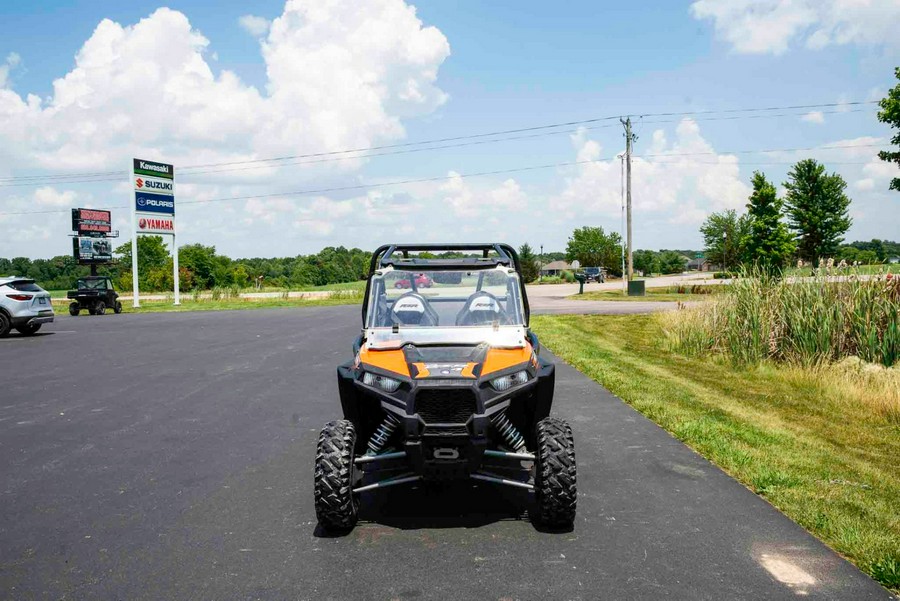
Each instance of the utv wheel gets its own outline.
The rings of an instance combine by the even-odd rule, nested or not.
[[[10,321],[6,314],[0,311],[0,338],[5,338],[9,333],[11,325]]]
[[[117,314],[121,314],[123,309],[122,303],[120,301],[116,301],[114,308],[114,313]]]
[[[78,316],[80,312],[80,308],[78,304],[79,303],[74,302],[70,304],[68,310],[70,315],[73,316]]]
[[[95,314],[98,315],[104,315],[106,311],[106,307],[105,303],[101,302],[98,302],[95,308]]]
[[[352,490],[354,475],[353,455],[356,438],[355,430],[351,422],[344,420],[327,422],[321,431],[318,441],[314,475],[314,492],[315,510],[319,524],[326,530],[331,531],[349,530],[357,522],[358,504]]]
[[[567,422],[553,417],[548,417],[538,422],[536,429],[537,449],[535,469],[535,487],[538,516],[539,522],[547,526],[557,528],[572,527],[575,518],[577,497],[575,447],[571,429]]]
[[[42,324],[35,324],[27,325],[17,326],[16,329],[19,333],[25,336],[30,336],[35,334],[40,329]]]

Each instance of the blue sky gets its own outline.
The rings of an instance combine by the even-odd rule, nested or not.
[[[849,12],[836,0],[700,1],[646,3],[438,2],[277,1],[201,3],[49,2],[3,3],[0,13],[0,127],[0,255],[51,256],[69,251],[67,211],[72,206],[125,206],[129,194],[124,173],[119,182],[67,183],[64,179],[12,180],[23,176],[71,174],[121,169],[131,155],[171,161],[178,165],[217,163],[434,139],[624,114],[633,114],[638,141],[635,169],[635,248],[699,248],[698,226],[711,211],[743,207],[752,170],[761,169],[780,184],[791,162],[812,155],[847,179],[854,220],[849,239],[899,238],[900,194],[886,191],[892,167],[872,159],[891,131],[875,120],[873,105],[759,113],[700,115],[695,112],[874,100],[895,84],[893,68],[900,64],[900,4],[889,0],[872,0]],[[623,148],[621,129],[614,121],[578,133],[573,126],[528,139],[308,166],[179,178],[177,199],[197,201],[178,210],[179,243],[203,242],[234,256],[298,254],[337,244],[371,248],[387,240],[503,240],[561,250],[572,228],[583,224],[619,229],[619,162],[612,157]],[[468,178],[455,175],[578,161],[580,165]],[[377,183],[434,177],[444,181],[366,188]],[[113,211],[124,239],[129,232],[127,209]],[[284,192],[350,187],[357,189],[296,196]],[[210,203],[204,200],[256,195],[266,198]],[[815,148],[802,152],[749,153],[790,148]],[[657,113],[687,113],[669,117],[640,117]]]

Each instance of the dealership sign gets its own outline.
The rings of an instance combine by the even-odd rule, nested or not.
[[[138,213],[153,213],[157,217],[162,214],[174,217],[175,211],[174,180],[174,169],[173,165],[138,159],[133,159],[132,179],[134,190],[134,210]]]
[[[110,211],[79,208],[72,209],[72,230],[79,235],[85,235],[102,236],[111,233],[111,215]]]
[[[138,247],[136,238],[142,234],[161,235],[172,235],[172,248],[177,250],[175,219],[175,194],[174,165],[134,158],[132,162],[131,177],[133,192],[132,217],[133,221],[132,258],[133,306],[139,307]],[[174,250],[173,259],[174,305],[180,304],[178,252]]]
[[[142,234],[175,234],[174,218],[170,217],[151,215],[147,215],[137,214],[137,233]]]
[[[75,237],[73,240],[73,253],[75,258],[81,263],[106,263],[112,261],[112,243],[109,238],[89,237]]]

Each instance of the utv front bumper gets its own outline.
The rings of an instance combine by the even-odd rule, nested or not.
[[[356,453],[364,454],[368,442],[385,421],[386,413],[397,419],[391,435],[391,450],[402,449],[401,464],[424,479],[435,480],[466,478],[475,473],[501,448],[507,447],[496,426],[504,419],[514,426],[515,431],[523,433],[526,448],[534,448],[534,425],[541,419],[548,416],[552,402],[554,365],[547,363],[531,369],[529,381],[499,393],[490,386],[489,379],[432,378],[425,380],[404,379],[397,390],[390,393],[363,382],[359,371],[349,364],[338,367],[339,388],[344,417],[353,423],[358,433]]]

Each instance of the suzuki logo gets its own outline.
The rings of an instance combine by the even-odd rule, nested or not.
[[[139,177],[136,181],[136,185],[138,188],[142,188],[144,183],[144,181],[140,178]]]

